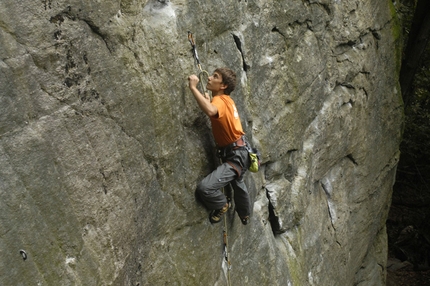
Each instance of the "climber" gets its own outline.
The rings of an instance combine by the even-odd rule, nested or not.
[[[233,187],[236,210],[241,220],[244,225],[248,224],[251,211],[250,197],[243,179],[244,174],[249,167],[250,162],[247,149],[245,147],[247,143],[245,138],[238,112],[234,102],[230,97],[230,93],[234,90],[236,83],[236,74],[231,70],[227,68],[219,68],[214,71],[213,75],[209,76],[206,88],[212,93],[213,98],[211,102],[208,94],[202,94],[198,89],[199,78],[195,75],[188,76],[189,87],[200,108],[210,119],[212,126],[212,131],[217,147],[217,155],[221,158],[222,164],[198,184],[196,191],[196,195],[211,212],[209,217],[210,223],[216,223],[220,222],[223,214],[226,213],[229,207],[226,196],[222,193],[221,189],[230,183]]]

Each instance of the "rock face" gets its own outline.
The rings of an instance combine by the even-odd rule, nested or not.
[[[387,248],[385,224],[397,162],[402,120],[402,103],[397,79],[400,59],[399,32],[391,0],[194,1],[170,0],[78,1],[60,1],[1,0],[0,8],[0,285],[384,285]],[[187,76],[196,72],[187,38],[187,30],[193,31],[203,67],[210,72],[218,66],[228,66],[237,72],[240,84],[232,95],[237,104],[247,136],[263,154],[263,166],[259,173],[245,175],[254,206],[250,225],[243,227],[232,209],[227,215],[228,250],[232,268],[228,270],[223,253],[223,225],[210,225],[207,211],[195,201],[194,192],[197,183],[216,166],[209,121],[199,109],[187,87]]]

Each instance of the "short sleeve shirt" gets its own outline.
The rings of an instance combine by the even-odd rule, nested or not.
[[[216,144],[220,147],[224,147],[240,139],[244,134],[242,126],[238,112],[234,102],[229,95],[218,95],[213,98],[212,104],[216,106],[218,110],[218,114],[210,118],[212,125],[212,130]]]

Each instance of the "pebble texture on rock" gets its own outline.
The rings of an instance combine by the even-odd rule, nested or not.
[[[59,1],[1,0],[0,5],[0,285],[229,285],[385,285],[387,242],[385,225],[398,157],[403,110],[398,81],[401,43],[392,0],[296,0],[284,1],[239,0],[211,1],[189,0]],[[193,31],[202,66],[211,73],[218,66],[228,66],[237,72],[239,85],[232,96],[236,101],[247,136],[263,154],[263,166],[259,173],[245,175],[254,207],[250,225],[243,226],[232,209],[227,215],[229,251],[232,267],[229,274],[223,256],[223,225],[210,225],[207,211],[195,201],[194,192],[197,183],[216,166],[209,121],[199,109],[187,86],[187,76],[197,72],[187,38],[187,30]]]

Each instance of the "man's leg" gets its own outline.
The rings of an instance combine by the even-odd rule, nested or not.
[[[210,174],[203,179],[198,185],[196,191],[198,196],[206,207],[210,210],[218,210],[224,207],[227,202],[226,196],[222,193],[221,188],[227,185],[230,181],[234,180],[237,175],[234,169],[229,163],[224,163],[215,170]]]
[[[251,204],[249,194],[246,186],[243,179],[238,179],[240,180],[232,180],[231,184],[234,190],[234,199],[237,213],[241,219],[245,218],[250,216],[251,212]]]

